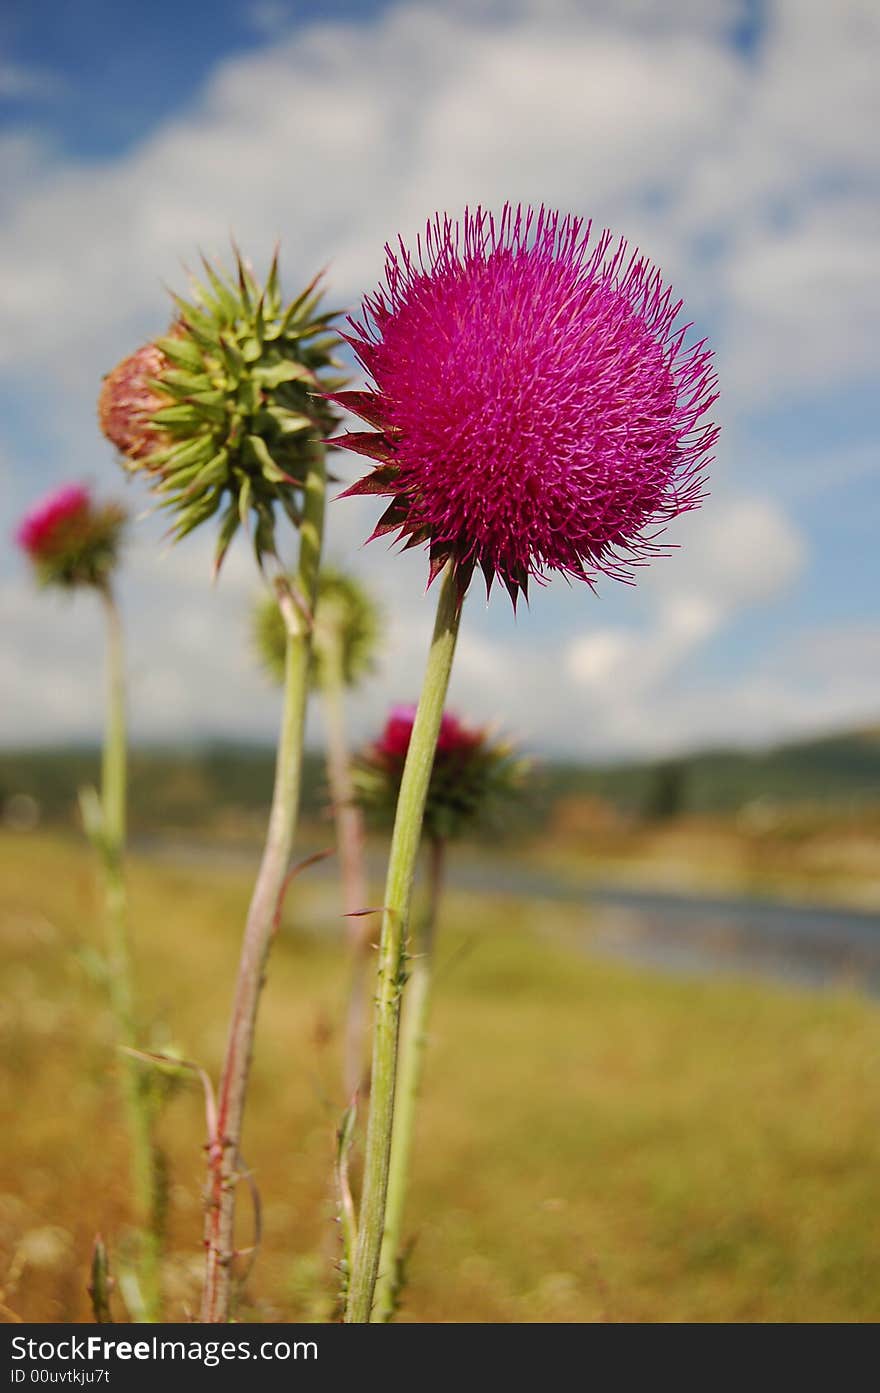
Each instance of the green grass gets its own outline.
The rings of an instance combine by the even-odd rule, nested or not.
[[[875,1321],[880,1314],[880,1011],[856,995],[788,991],[748,982],[677,980],[583,956],[569,946],[584,911],[572,906],[455,895],[448,900],[408,1227],[415,1238],[403,1318],[434,1321]],[[0,1008],[0,1104],[4,1137],[0,1190],[0,1319],[88,1320],[85,1286],[89,1249],[97,1229],[117,1248],[127,1223],[126,1146],[116,1091],[111,1022],[88,958],[100,942],[99,906],[90,855],[74,841],[10,833],[0,837],[0,946],[5,990]],[[345,989],[345,961],[332,883],[304,878],[292,887],[265,994],[244,1150],[263,1196],[265,1237],[241,1315],[247,1319],[302,1319],[316,1275],[332,1281],[334,1243],[327,1191],[334,1130],[341,1107],[336,1031]],[[129,879],[144,997],[157,1046],[170,1040],[217,1075],[249,882],[240,869],[179,869],[135,859]],[[180,1319],[196,1305],[200,1270],[203,1110],[197,1088],[181,1087],[167,1107],[162,1127],[172,1175],[167,1291],[169,1318]],[[241,1197],[242,1244],[249,1242],[247,1202]]]

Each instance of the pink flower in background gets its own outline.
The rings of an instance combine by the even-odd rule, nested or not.
[[[593,241],[590,224],[552,211],[506,207],[498,220],[479,208],[466,212],[461,224],[436,216],[414,251],[388,249],[384,286],[367,299],[348,339],[373,382],[367,391],[341,393],[331,398],[378,429],[339,436],[333,443],[374,458],[376,467],[347,493],[387,495],[392,500],[372,536],[394,533],[407,545],[429,548],[431,580],[451,560],[463,594],[477,565],[489,587],[499,577],[515,602],[530,580],[557,571],[592,583],[598,572],[629,579],[628,566],[657,552],[657,534],[670,519],[698,505],[717,428],[701,420],[718,395],[709,352],[703,343],[685,344],[687,327],[674,327],[680,308],[653,265],[606,231]]]
[[[62,486],[52,492],[26,514],[16,532],[16,543],[28,555],[40,584],[70,587],[85,585],[106,588],[117,562],[120,541],[126,518],[124,510],[114,502],[95,503],[87,487],[76,484]]]
[[[511,743],[493,736],[486,727],[469,726],[448,710],[443,715],[429,783],[424,816],[424,831],[429,840],[461,837],[479,828],[502,823],[521,793],[528,769],[527,761],[515,756]],[[394,817],[416,713],[415,705],[392,707],[380,737],[362,753],[355,766],[355,783],[360,803],[381,822],[390,823]]]
[[[416,705],[401,705],[393,708],[376,747],[378,753],[388,758],[404,760],[408,750],[416,713]],[[483,741],[485,732],[466,727],[456,716],[449,712],[443,712],[437,746],[437,758],[468,753]]]
[[[71,528],[87,519],[91,508],[91,498],[88,490],[82,485],[64,485],[52,492],[26,514],[16,532],[16,542],[34,560],[51,553],[69,535]]]

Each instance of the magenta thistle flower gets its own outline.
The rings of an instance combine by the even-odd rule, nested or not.
[[[29,556],[41,583],[68,586],[83,584],[100,586],[105,584],[116,561],[121,532],[125,519],[125,512],[114,503],[96,504],[85,486],[74,484],[62,486],[51,493],[25,515],[16,531],[16,543]]]
[[[479,565],[489,589],[497,576],[507,586],[514,603],[529,581],[556,572],[592,582],[600,572],[629,580],[629,566],[657,552],[657,535],[671,518],[698,505],[717,428],[702,419],[717,396],[710,353],[703,342],[687,345],[688,326],[675,327],[681,306],[652,265],[606,231],[593,241],[589,222],[545,210],[506,207],[498,220],[480,208],[466,211],[461,224],[437,215],[412,254],[401,241],[397,253],[388,247],[384,285],[366,299],[347,339],[372,380],[367,391],[336,394],[332,399],[377,429],[340,436],[332,442],[375,459],[374,471],[346,492],[387,495],[392,500],[372,536],[394,533],[409,547],[424,544],[430,553],[430,580],[451,560],[462,594]]]
[[[380,756],[393,761],[404,761],[408,750],[417,708],[414,704],[394,706],[389,716],[382,734],[374,748]],[[445,758],[451,760],[467,756],[484,739],[484,732],[466,727],[457,716],[445,710],[442,717],[437,744],[437,760]]]
[[[43,499],[24,516],[16,532],[16,541],[33,559],[37,559],[51,551],[57,544],[62,532],[83,518],[89,511],[91,502],[88,490],[80,484],[62,485]]]
[[[486,728],[468,726],[449,711],[443,713],[428,790],[424,824],[426,835],[433,840],[458,837],[492,821],[521,788],[527,763],[515,757],[509,743],[494,738]],[[355,781],[360,801],[384,823],[393,819],[416,714],[415,705],[394,706],[379,739],[366,749],[355,767]]]

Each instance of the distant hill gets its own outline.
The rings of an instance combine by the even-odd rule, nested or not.
[[[594,795],[630,811],[659,816],[684,812],[731,812],[758,799],[788,804],[803,803],[837,806],[854,803],[880,803],[880,725],[824,737],[782,744],[759,751],[714,749],[656,762],[629,762],[593,767],[556,764],[546,770],[547,796],[552,800],[560,796]]]
[[[199,829],[212,827],[235,814],[246,823],[249,817],[262,817],[271,799],[274,770],[274,752],[270,747],[223,742],[194,748],[138,748],[130,756],[130,821],[133,832],[150,832],[163,828]],[[69,822],[76,814],[78,788],[99,782],[101,752],[96,748],[81,746],[0,751],[0,807],[21,793],[37,800],[42,820],[50,823]],[[306,810],[317,813],[323,803],[323,764],[319,755],[308,755],[305,762],[303,799]]]
[[[560,798],[597,797],[633,814],[650,818],[670,817],[683,812],[731,812],[759,798],[775,802],[837,806],[880,802],[880,726],[815,739],[789,743],[760,751],[710,750],[672,760],[631,762],[592,766],[556,761],[538,766],[528,804],[518,810],[513,826],[542,824]],[[275,753],[269,747],[230,743],[218,743],[192,748],[140,748],[131,755],[131,830],[146,834],[166,827],[185,830],[258,829],[271,795]],[[61,824],[75,819],[77,788],[99,778],[100,756],[96,748],[64,747],[0,751],[0,807],[20,806],[20,794],[36,800],[42,821]],[[304,774],[304,813],[320,817],[326,802],[322,758],[313,752],[307,756]]]

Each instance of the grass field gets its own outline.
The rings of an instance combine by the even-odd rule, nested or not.
[[[410,1210],[414,1246],[403,1319],[435,1321],[873,1321],[880,1318],[880,1012],[873,1002],[845,993],[810,994],[751,983],[673,979],[579,955],[570,944],[584,911],[575,906],[456,894],[446,902],[438,987]],[[92,856],[74,840],[8,832],[0,837],[0,1047],[3,1140],[0,1173],[0,1318],[35,1320],[88,1320],[87,1263],[93,1236],[99,1228],[115,1249],[127,1225],[125,1137],[118,1106],[111,1024],[93,960],[100,943],[100,917]],[[245,1138],[246,1157],[263,1195],[265,1236],[241,1312],[244,1319],[305,1319],[316,1281],[333,1282],[328,1176],[340,1098],[336,1029],[345,988],[345,962],[332,882],[305,878],[292,888],[265,993]],[[156,1046],[172,1043],[217,1074],[250,878],[239,869],[179,869],[134,858],[129,876],[144,1007]],[[182,1319],[197,1300],[200,1269],[203,1109],[197,1088],[181,1085],[166,1107],[161,1130],[171,1172],[168,1257],[165,1274],[169,1319]],[[248,1241],[247,1202],[242,1197],[242,1244]]]

